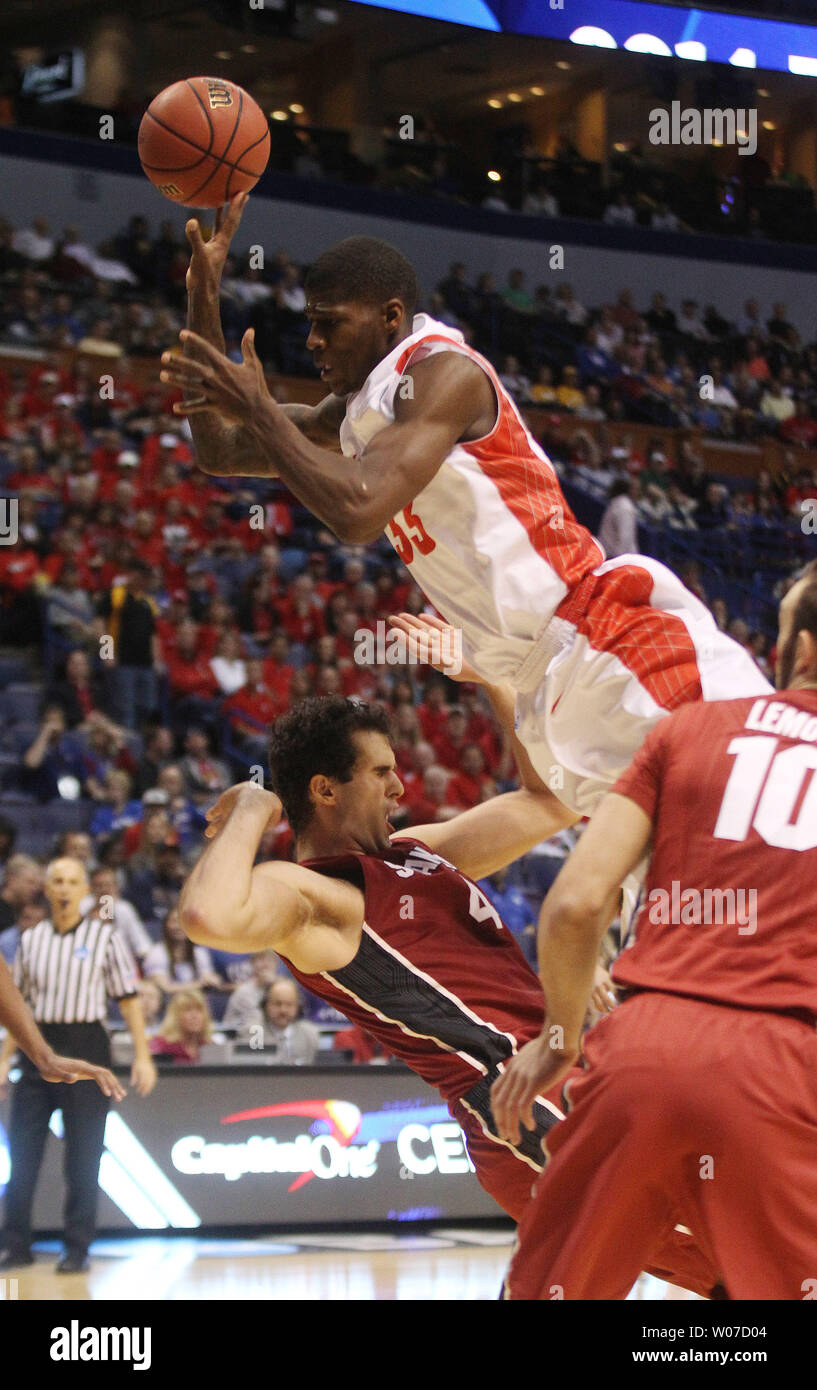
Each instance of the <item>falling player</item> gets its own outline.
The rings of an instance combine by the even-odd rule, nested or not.
[[[626,999],[586,1037],[584,1074],[569,1084],[570,1114],[547,1138],[549,1160],[521,1224],[505,1292],[519,1299],[606,1299],[622,1298],[670,1228],[679,1199],[696,1239],[718,1268],[730,1299],[802,1300],[817,1293],[817,939],[814,928],[814,890],[817,876],[817,561],[781,603],[776,696],[686,707],[658,725],[598,811],[545,901],[540,929],[540,972],[548,1007],[543,1031],[514,1060],[493,1088],[492,1101],[499,1132],[510,1143],[530,1117],[531,1098],[560,1080],[575,1062],[609,893],[653,841],[645,904],[637,920],[635,944],[621,955],[612,972]]]
[[[329,393],[318,406],[278,405],[269,394],[249,330],[243,341],[243,365],[227,360],[218,312],[221,270],[247,200],[239,194],[207,244],[195,220],[186,227],[193,251],[188,272],[189,331],[182,334],[186,355],[164,354],[162,377],[186,393],[176,412],[190,417],[199,468],[208,474],[279,477],[340,539],[361,544],[385,532],[424,593],[462,637],[464,654],[484,680],[514,688],[517,732],[541,778],[577,813],[590,814],[661,716],[687,701],[765,694],[771,689],[748,653],[719,631],[708,609],[665,567],[641,555],[606,561],[600,545],[569,511],[550,461],[532,437],[489,362],[465,344],[459,332],[414,311],[419,291],[412,265],[388,243],[362,236],[342,242],[317,258],[306,277],[308,343]]]
[[[277,950],[299,982],[346,1014],[439,1091],[462,1128],[479,1181],[509,1215],[518,1220],[529,1199],[532,1180],[541,1168],[541,1139],[562,1114],[549,1096],[536,1096],[530,1128],[510,1142],[499,1138],[489,1111],[490,1086],[512,1054],[540,1031],[545,1006],[536,977],[510,934],[473,880],[496,871],[575,818],[542,784],[517,746],[522,786],[447,821],[392,836],[390,822],[401,795],[385,710],[331,697],[306,700],[273,725],[269,768],[278,796],[249,782],[227,790],[208,814],[210,843],[186,882],[180,902],[181,920],[191,940],[239,953]],[[651,1271],[704,1294],[718,1279],[689,1238],[671,1228],[663,1250],[654,1252]],[[264,831],[281,817],[282,804],[295,835],[298,862],[254,862]],[[512,723],[512,705],[491,692],[506,730]]]

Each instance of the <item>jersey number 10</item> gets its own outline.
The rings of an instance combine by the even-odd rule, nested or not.
[[[737,841],[745,841],[752,826],[767,844],[789,850],[808,851],[817,846],[817,747],[799,744],[777,752],[779,739],[755,736],[733,738],[726,751],[736,757],[723,797],[714,834],[715,838]],[[795,821],[791,817],[801,795],[805,778],[811,778]]]

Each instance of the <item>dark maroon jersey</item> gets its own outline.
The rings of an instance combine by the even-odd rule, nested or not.
[[[613,791],[636,802],[653,821],[653,841],[643,906],[635,923],[635,944],[622,952],[612,971],[617,984],[688,995],[726,1004],[776,1011],[797,1011],[817,1018],[817,691],[800,688],[762,697],[688,705],[657,723]]]
[[[545,1003],[538,979],[526,962],[511,933],[477,885],[419,842],[407,838],[394,841],[387,855],[352,854],[307,862],[303,867],[353,882],[365,895],[364,922],[361,945],[353,961],[341,969],[306,975],[286,961],[297,980],[372,1035],[450,1101],[461,1097],[542,1029]]]

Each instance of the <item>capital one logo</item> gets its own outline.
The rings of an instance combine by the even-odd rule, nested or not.
[[[18,520],[18,499],[1,498],[0,503],[0,545],[12,545],[17,542],[19,533]]]

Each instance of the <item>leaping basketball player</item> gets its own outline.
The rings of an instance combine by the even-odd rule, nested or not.
[[[598,541],[573,518],[548,457],[536,443],[489,361],[465,344],[460,332],[415,311],[419,293],[413,267],[399,251],[374,237],[350,237],[318,257],[306,276],[308,346],[330,392],[318,406],[278,405],[269,394],[249,329],[242,342],[243,364],[225,357],[219,307],[219,283],[224,262],[247,200],[239,194],[206,244],[196,220],[186,225],[193,252],[187,277],[189,330],[182,333],[184,355],[164,354],[162,378],[185,391],[176,412],[190,417],[199,468],[212,475],[277,476],[343,542],[365,543],[385,532],[428,599],[461,634],[464,655],[484,681],[513,688],[518,735],[538,773],[572,811],[587,816],[630,762],[654,723],[687,702],[767,694],[772,689],[744,648],[719,631],[708,609],[662,564],[640,555],[606,560]]]

